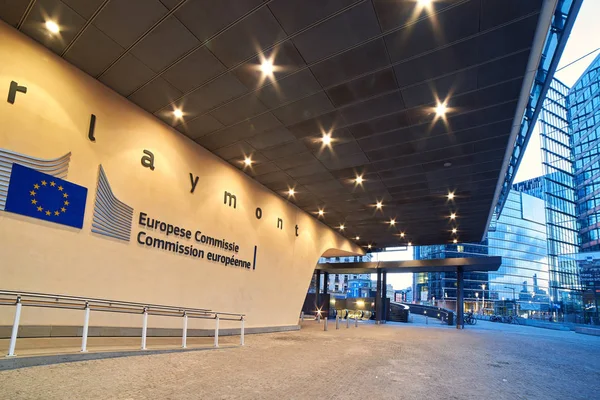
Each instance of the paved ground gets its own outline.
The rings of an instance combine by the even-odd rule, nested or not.
[[[0,372],[0,399],[348,399],[600,399],[600,338],[566,332],[480,321],[475,327],[462,331],[440,325],[435,319],[425,326],[417,316],[414,324],[376,326],[362,323],[356,328],[335,330],[333,323],[327,333],[313,321],[304,323],[301,331],[275,334],[247,335],[246,347],[226,348],[217,350],[100,360],[29,368]]]

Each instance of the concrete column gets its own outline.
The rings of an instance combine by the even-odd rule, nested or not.
[[[328,288],[329,274],[328,272],[324,272],[324,274],[323,293],[326,294],[328,293]]]
[[[387,319],[387,309],[386,305],[387,291],[387,272],[383,271],[382,272],[382,287],[381,291],[382,293],[381,300],[382,300],[381,304],[382,316],[381,320],[385,322]]]
[[[315,282],[315,296],[316,306],[317,310],[321,305],[320,296],[320,291],[321,271],[317,269],[316,273]]]
[[[381,320],[381,272],[378,268],[377,273],[377,284],[376,293],[375,304],[376,322],[382,321]]]
[[[464,329],[464,295],[463,291],[464,289],[463,272],[463,268],[459,266],[457,269],[457,288],[456,321],[456,329]]]

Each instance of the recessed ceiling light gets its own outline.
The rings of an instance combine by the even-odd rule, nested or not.
[[[265,75],[269,75],[269,76],[273,74],[274,68],[273,64],[271,60],[265,59],[261,64],[260,69]]]
[[[324,210],[323,209],[319,209],[318,211],[318,215],[321,216],[325,215],[324,214]]]
[[[370,243],[367,247],[369,248],[367,249],[371,249],[372,247],[372,246]]]
[[[438,103],[438,104],[435,109],[436,115],[439,117],[444,117],[447,111],[447,107],[445,103]]]
[[[418,0],[418,3],[422,6],[427,6],[431,4],[432,2],[432,0]]]
[[[454,239],[453,242],[455,244],[459,241],[456,239]]]
[[[395,219],[391,219],[389,222],[390,226],[394,226],[396,222]]]
[[[344,224],[340,224],[339,228],[340,230],[344,230],[345,228]]]
[[[404,238],[405,237],[405,233],[403,232],[401,232],[400,235],[400,237]]]
[[[453,234],[456,234],[457,233],[457,229],[455,228],[453,228],[452,231]]]
[[[356,236],[355,239],[356,240],[360,240],[360,236]]]
[[[288,195],[290,196],[294,196],[296,192],[295,191],[293,188],[290,188],[288,191]]]
[[[383,205],[381,201],[378,201],[376,204],[376,208],[379,209],[381,209]]]
[[[244,162],[244,163],[246,166],[250,166],[251,165],[253,161],[252,161],[251,157],[245,157]]]
[[[412,242],[409,241],[408,244],[408,246],[412,246]]]
[[[450,219],[454,220],[456,218],[456,214],[454,213],[453,212],[450,216]]]
[[[45,26],[47,30],[54,34],[55,34],[59,33],[60,29],[57,23],[53,21],[49,20],[45,22]]]
[[[321,139],[323,144],[328,146],[330,145],[332,141],[331,134],[329,133],[324,133]]]
[[[455,192],[449,192],[447,196],[448,198],[448,200],[453,200],[455,196],[454,193]]]
[[[363,177],[361,176],[363,175],[360,175],[355,178],[355,180],[356,184],[361,185],[364,181]]]

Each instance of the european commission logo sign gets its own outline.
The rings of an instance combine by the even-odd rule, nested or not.
[[[17,164],[12,164],[12,168],[4,210],[22,215],[70,226],[81,229],[83,224],[87,194],[87,188],[69,182],[60,178]]]

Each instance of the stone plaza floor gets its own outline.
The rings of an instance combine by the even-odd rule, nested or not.
[[[479,321],[477,325],[460,331],[430,319],[427,326],[421,317],[415,316],[415,323],[377,325],[361,322],[358,328],[341,326],[339,331],[330,320],[329,331],[323,332],[323,324],[305,320],[300,331],[246,336],[246,346],[203,351],[117,358],[33,367],[0,372],[0,399],[310,399],[600,399],[600,337],[529,327]]]

